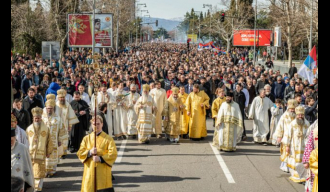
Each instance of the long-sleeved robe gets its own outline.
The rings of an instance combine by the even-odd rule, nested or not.
[[[226,101],[226,97],[221,98],[219,97],[215,99],[212,104],[211,108],[212,114],[212,118],[214,118],[214,121],[217,122],[217,119],[218,113],[222,103]],[[216,129],[214,129],[213,142],[212,146],[217,146],[219,145],[218,134],[218,130]]]
[[[143,97],[141,96],[137,101],[134,107],[134,109],[138,117],[137,121],[136,126],[138,133],[138,139],[140,143],[146,142],[150,137],[153,131],[152,121],[153,119],[153,114],[158,112],[156,107],[155,110],[152,109],[157,106],[153,99],[149,94],[146,102],[143,102]],[[140,106],[144,106],[141,108],[140,110]]]
[[[17,141],[21,143],[27,147],[28,148],[29,148],[29,144],[27,135],[25,131],[17,125],[15,129],[15,133]]]
[[[281,154],[280,158],[281,162],[280,169],[285,172],[289,172],[289,170],[287,166],[287,156],[285,148],[287,145],[286,141],[288,140],[286,139],[288,134],[287,133],[290,123],[295,119],[293,116],[293,118],[289,116],[289,112],[288,110],[281,116],[276,128],[273,138],[277,140],[277,138],[282,138],[280,146],[280,154]]]
[[[52,116],[48,117],[43,116],[42,119],[44,123],[49,129],[53,146],[54,147],[52,152],[49,158],[46,158],[46,171],[51,174],[55,174],[57,165],[59,163],[58,159],[61,154],[58,153],[58,148],[61,146],[58,146],[58,142],[59,142],[63,143],[63,139],[67,139],[68,136],[65,131],[65,127],[63,122],[62,122],[61,118],[54,113]]]
[[[278,107],[275,108],[274,106],[270,108],[272,109],[270,110],[272,115],[270,125],[270,137],[268,141],[268,143],[275,145],[277,144],[277,138],[275,134],[276,132],[277,125],[280,119],[283,114],[283,109],[279,109]]]
[[[190,112],[189,129],[189,137],[192,138],[200,139],[202,137],[206,137],[207,135],[206,120],[206,110],[209,106],[209,98],[207,94],[203,91],[199,91],[198,93],[191,92],[188,96],[186,103],[187,112]],[[204,104],[203,108],[200,104]]]
[[[241,140],[243,132],[243,119],[239,106],[236,102],[233,101],[229,104],[226,102],[223,103],[220,108],[217,116],[216,127],[215,129],[217,129],[219,133],[218,134],[218,142],[219,140],[218,146],[217,146],[219,150],[230,151],[236,151],[236,146]]]
[[[296,169],[298,165],[298,164],[302,164],[302,162],[305,146],[307,143],[308,137],[310,133],[310,126],[309,122],[305,119],[304,120],[304,124],[301,126],[297,124],[296,119],[290,123],[288,130],[288,135],[286,138],[287,147],[291,148],[288,154],[287,167],[288,167],[291,174],[291,175],[290,179],[295,182],[304,182],[306,179],[306,175],[304,174],[299,175]]]
[[[128,131],[127,129],[128,135],[137,135],[137,131],[136,126],[137,118],[138,118],[137,114],[134,109],[134,106],[136,102],[140,97],[141,96],[137,93],[132,94],[132,93],[126,97],[127,107],[127,118],[128,122],[127,125]]]
[[[101,156],[104,161],[102,164],[101,162],[95,163],[92,157],[88,157],[89,150],[91,150],[94,146],[95,133],[93,131],[90,135],[85,136],[81,143],[79,151],[77,153],[78,158],[84,165],[84,170],[82,183],[81,188],[81,192],[94,192],[94,177],[95,173],[94,168],[96,163],[96,166],[97,190],[112,188],[112,177],[111,173],[112,167],[117,157],[117,151],[115,143],[113,139],[108,135],[102,131],[97,137],[96,140],[97,156]]]
[[[97,98],[96,111],[98,111],[98,105],[100,102],[104,102],[107,103],[107,110],[106,119],[108,127],[108,135],[112,136],[113,134],[113,116],[112,118],[113,113],[113,109],[116,104],[114,100],[114,96],[108,92],[106,93],[108,96],[108,98],[103,94],[100,92],[97,93]],[[94,93],[91,98],[91,102],[90,105],[91,112],[94,112],[95,108],[95,93]],[[91,128],[90,129],[91,131]]]
[[[11,151],[11,176],[14,176],[22,178],[24,180],[26,188],[27,188],[27,192],[34,192],[34,186],[35,188],[34,181],[34,176],[33,172],[31,159],[28,148],[23,144],[16,141],[14,148]]]
[[[253,100],[249,113],[249,118],[253,119],[253,135],[254,141],[259,143],[262,142],[267,142],[267,135],[269,132],[269,122],[268,111],[274,104],[270,99],[266,97],[262,98],[258,96]]]
[[[57,108],[55,108],[55,111],[59,117],[61,117],[63,123],[64,123],[66,134],[68,136],[67,138],[63,140],[63,148],[64,154],[62,155],[66,155],[67,153],[68,144],[69,132],[68,128],[73,126],[72,125],[79,123],[79,121],[73,110],[71,106],[68,102],[65,102],[65,105],[60,105],[60,103],[58,100],[56,103]]]
[[[41,120],[41,124],[39,129],[35,129],[33,124],[32,124],[28,127],[26,131],[28,135],[29,145],[30,143],[29,149],[33,170],[35,182],[35,187],[38,191],[42,191],[43,178],[45,178],[46,174],[46,165],[45,161],[46,159],[46,155],[50,155],[52,153],[54,146],[51,138],[51,134],[49,129]]]
[[[84,100],[80,99],[79,101],[73,100],[70,104],[76,115],[79,121],[80,122],[72,126],[72,128],[70,134],[69,146],[70,150],[77,151],[79,148],[82,140],[86,134],[86,130],[87,132],[89,129],[90,122],[88,121],[90,120],[89,113],[89,107],[87,103]],[[84,111],[87,113],[84,115],[80,115],[79,111]]]
[[[163,109],[165,110],[167,114],[165,115],[168,117],[168,121],[167,126],[165,130],[167,137],[169,137],[170,141],[174,141],[178,142],[181,131],[180,122],[180,116],[183,111],[183,110],[179,107],[183,105],[180,99],[178,97],[176,101],[173,96],[172,94],[167,100],[168,100],[168,109]]]
[[[310,163],[310,168],[314,175],[315,175],[314,179],[312,192],[318,192],[318,148],[317,148],[313,150],[310,156],[309,165]]]
[[[124,96],[121,95],[126,95],[127,93],[128,92],[118,89],[112,93],[115,98],[116,102],[116,106],[114,109],[113,113],[114,129],[114,135],[117,137],[124,135],[127,135],[127,124],[128,126],[126,103],[126,97],[130,96],[128,95],[123,98],[119,98]]]
[[[182,113],[181,114],[180,118],[181,124],[181,134],[187,134],[188,132],[189,116],[188,117],[186,108],[184,108]],[[188,94],[186,93],[183,94],[179,93],[178,95],[182,103],[185,105],[187,97],[188,97]]]
[[[155,120],[154,124],[155,132],[156,135],[161,134],[162,134],[162,116],[165,116],[163,109],[166,108],[167,102],[166,92],[165,89],[159,88],[161,89],[153,88],[149,93],[149,94],[153,99],[156,104],[157,109],[157,113],[155,115]]]

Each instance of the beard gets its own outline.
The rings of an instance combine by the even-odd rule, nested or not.
[[[36,128],[40,128],[41,124],[41,122],[33,122],[33,126]]]
[[[294,118],[295,118],[296,115],[295,112],[288,112],[289,117]]]
[[[300,119],[297,118],[296,120],[297,124],[301,126],[304,125],[304,118]]]
[[[228,104],[232,102],[231,98],[230,100],[226,100],[226,101]]]
[[[59,101],[60,105],[65,105],[65,100],[61,100]]]
[[[271,93],[269,92],[265,92],[266,95],[269,95]]]
[[[47,113],[48,118],[49,117],[52,116],[53,113],[51,112],[49,113]]]
[[[131,90],[131,93],[134,93],[132,94],[136,93],[136,90]]]
[[[173,100],[176,104],[178,102],[178,98],[173,97]]]
[[[145,94],[143,91],[142,96],[142,101],[143,103],[147,102],[148,98],[148,94]]]

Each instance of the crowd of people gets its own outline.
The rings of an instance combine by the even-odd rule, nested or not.
[[[153,136],[160,140],[164,136],[169,142],[178,143],[180,139],[203,140],[207,135],[206,119],[213,119],[214,127],[213,145],[222,151],[236,151],[237,144],[242,141],[247,141],[247,137],[244,120],[253,119],[253,141],[259,144],[276,146],[280,149],[281,170],[292,173],[290,179],[295,182],[305,183],[306,191],[312,191],[313,185],[317,188],[317,134],[318,82],[316,77],[312,85],[301,79],[292,67],[288,73],[281,74],[279,70],[275,72],[273,63],[268,58],[264,65],[252,65],[251,54],[246,48],[233,48],[226,54],[209,50],[198,51],[196,46],[187,51],[186,44],[147,43],[132,47],[121,53],[101,53],[93,56],[87,49],[67,51],[61,61],[44,61],[37,54],[35,58],[29,55],[17,55],[11,57],[12,90],[14,99],[11,122],[12,132],[12,175],[23,178],[27,190],[42,191],[43,178],[54,176],[59,159],[64,159],[68,152],[77,153],[79,159],[85,165],[82,191],[93,191],[94,181],[85,178],[91,178],[94,173],[92,168],[95,163],[102,163],[96,168],[110,171],[117,156],[114,140],[137,139],[139,143],[148,144]],[[110,175],[102,177],[102,173],[96,172],[102,181],[97,180],[97,188],[113,190]],[[97,137],[96,148],[94,145],[95,133]]]

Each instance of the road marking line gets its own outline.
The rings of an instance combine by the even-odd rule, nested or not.
[[[126,139],[122,141],[120,148],[117,155],[117,159],[116,159],[115,163],[120,163],[122,159],[122,157],[124,153],[125,148],[127,141]]]
[[[235,183],[235,182],[228,168],[225,163],[225,162],[221,156],[219,150],[217,150],[214,146],[213,148],[212,143],[209,143],[221,167],[229,183]]]

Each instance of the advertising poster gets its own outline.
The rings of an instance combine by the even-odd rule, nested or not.
[[[254,30],[236,30],[235,32],[234,30],[233,42],[233,46],[254,46]],[[264,30],[258,29],[260,30],[256,30],[256,46],[270,46],[271,34],[272,31],[270,30]]]

